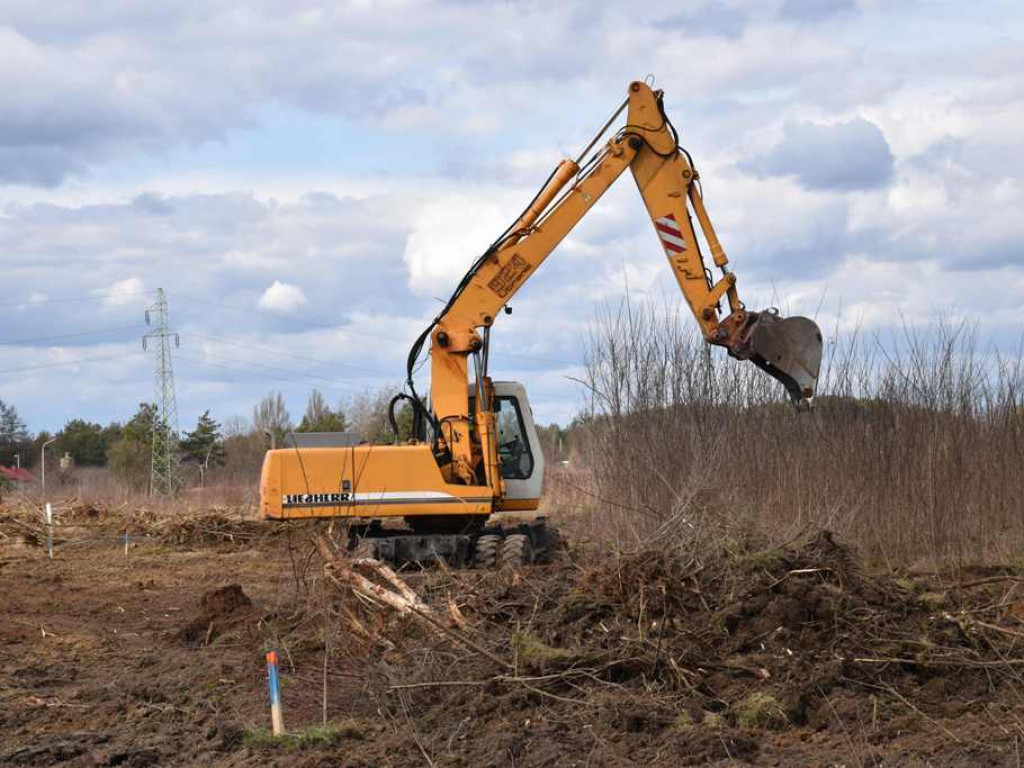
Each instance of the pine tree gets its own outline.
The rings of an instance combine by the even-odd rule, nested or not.
[[[0,463],[9,466],[15,463],[14,456],[26,451],[30,443],[30,439],[25,423],[20,417],[14,407],[6,404],[0,399]]]
[[[74,419],[67,422],[57,436],[57,441],[55,453],[60,456],[66,453],[72,456],[76,465],[93,466],[101,466],[106,463],[109,446],[105,439],[104,430],[99,424],[91,423],[82,419]]]
[[[219,423],[212,418],[207,410],[198,419],[196,429],[186,433],[180,444],[180,448],[186,460],[193,462],[206,468],[223,465],[225,458],[225,450]]]
[[[153,426],[157,416],[156,406],[150,403],[140,403],[138,410],[131,420],[126,423],[120,431],[120,435],[107,450],[108,464],[114,476],[122,483],[136,492],[144,492],[149,484],[151,473],[151,453]]]
[[[151,445],[154,423],[158,419],[156,405],[149,403],[140,403],[138,410],[131,420],[124,425],[122,436],[147,444],[147,449]]]

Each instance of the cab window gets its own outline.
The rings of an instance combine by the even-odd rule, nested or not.
[[[495,418],[498,437],[498,450],[501,461],[503,479],[527,480],[533,472],[534,461],[517,399],[509,396],[497,396],[495,400]]]

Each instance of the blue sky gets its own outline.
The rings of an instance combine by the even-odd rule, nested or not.
[[[261,395],[280,388],[296,414],[314,385],[332,400],[400,383],[408,345],[472,260],[519,210],[560,157],[576,152],[620,101],[630,80],[652,74],[704,180],[707,202],[749,304],[778,303],[790,311],[819,311],[822,323],[882,330],[894,320],[925,324],[939,312],[976,320],[995,341],[1019,338],[1024,309],[1024,12],[1018,3],[929,0],[769,0],[762,2],[526,2],[174,3],[35,3],[0,0],[0,398],[15,405],[34,429],[57,429],[70,417],[121,421],[152,394],[152,358],[141,351],[142,317],[156,287],[165,288],[181,343],[176,359],[180,419],[187,427],[207,407],[219,418],[248,414]],[[587,326],[601,302],[660,300],[674,286],[633,184],[624,178],[545,265],[495,331],[494,374],[529,384],[538,420],[567,422],[581,405],[577,377]]]

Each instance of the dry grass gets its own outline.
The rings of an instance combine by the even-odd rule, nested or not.
[[[576,436],[577,454],[570,469],[553,472],[552,491],[574,509],[588,536],[636,545],[655,536],[698,536],[712,530],[782,541],[814,526],[835,529],[869,556],[891,564],[1013,560],[1024,542],[1020,501],[1024,496],[1024,373],[1020,360],[981,350],[971,327],[938,323],[926,329],[905,328],[893,337],[865,339],[856,332],[841,340],[829,339],[815,410],[800,414],[783,402],[781,387],[752,366],[709,354],[679,313],[626,306],[599,316],[588,347],[586,388],[589,394],[587,414]]]
[[[189,509],[203,507],[227,507],[256,510],[259,500],[259,465],[255,469],[214,475],[204,488],[195,484],[187,470],[182,471],[183,488],[175,498],[154,499],[149,494],[121,481],[106,467],[78,467],[69,472],[47,477],[47,500],[51,501],[72,499],[108,505],[125,505],[131,507],[156,507],[178,514]],[[22,487],[9,495],[12,500],[24,498],[37,502],[42,501],[42,491],[37,482]]]

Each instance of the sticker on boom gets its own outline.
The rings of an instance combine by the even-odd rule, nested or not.
[[[530,269],[529,264],[518,254],[513,254],[512,258],[502,266],[497,275],[488,283],[488,287],[501,298],[507,297]]]
[[[656,229],[666,251],[670,257],[675,254],[681,253],[687,249],[685,241],[680,227],[673,214],[671,213],[654,221]]]

